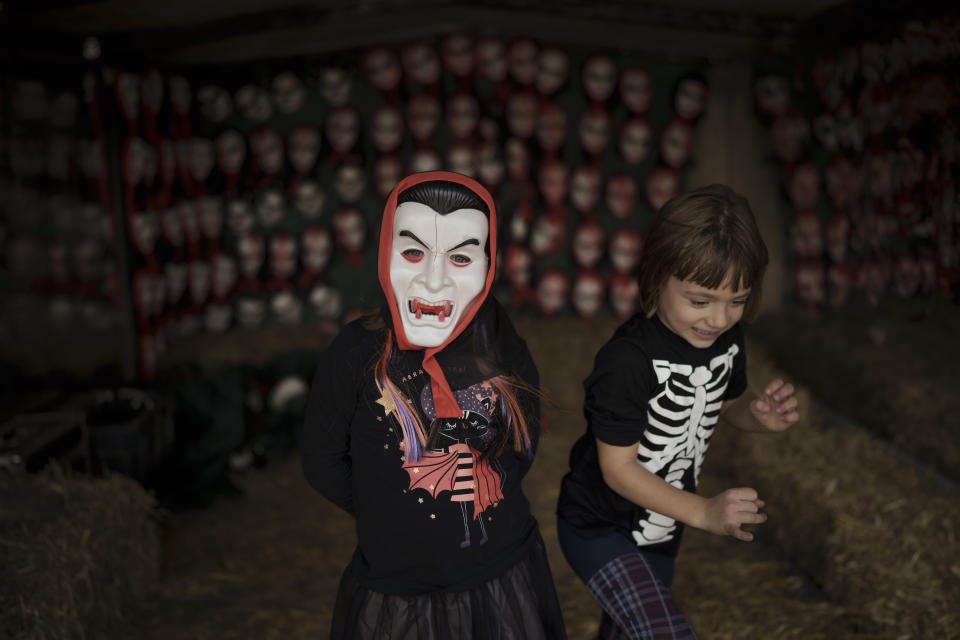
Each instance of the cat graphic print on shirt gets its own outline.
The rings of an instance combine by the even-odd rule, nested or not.
[[[503,499],[501,476],[488,459],[482,456],[493,437],[492,421],[498,398],[495,388],[488,380],[453,393],[463,412],[458,418],[434,418],[431,385],[425,385],[421,394],[421,406],[429,420],[439,420],[435,448],[426,451],[419,460],[403,462],[403,467],[410,476],[410,489],[425,489],[434,499],[447,499],[460,505],[464,528],[464,538],[460,545],[461,549],[471,546],[471,523],[475,522],[480,532],[479,544],[486,544],[488,537],[481,515],[489,506],[495,506]],[[442,498],[444,491],[449,494]]]

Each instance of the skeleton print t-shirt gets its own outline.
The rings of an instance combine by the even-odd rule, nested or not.
[[[683,528],[681,522],[633,504],[612,491],[601,479],[595,439],[617,446],[637,446],[637,463],[677,488],[695,492],[702,464],[724,400],[736,398],[746,390],[745,359],[742,331],[738,324],[721,336],[709,348],[696,348],[664,326],[657,317],[647,318],[639,314],[628,320],[596,355],[593,371],[584,382],[587,432],[575,445],[571,454],[571,472],[564,478],[558,512],[585,536],[603,535],[616,530],[628,536],[639,546],[670,555],[676,554]]]

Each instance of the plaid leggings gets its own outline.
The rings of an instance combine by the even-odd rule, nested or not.
[[[604,609],[599,631],[598,638],[605,640],[652,640],[669,639],[674,640],[695,638],[693,632],[673,601],[669,591],[656,576],[642,553],[636,552],[615,558],[601,568],[587,583],[587,587]]]
[[[673,559],[643,551],[625,536],[616,533],[603,537],[586,539],[579,536],[571,525],[560,517],[557,530],[560,544],[567,561],[603,608],[598,638],[602,640],[674,640],[695,638],[694,634],[672,599],[670,589],[673,573]]]

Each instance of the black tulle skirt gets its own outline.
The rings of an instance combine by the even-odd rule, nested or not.
[[[557,640],[566,638],[561,612],[542,539],[538,536],[530,545],[530,551],[500,576],[468,590],[435,592],[418,595],[397,595],[378,593],[359,584],[348,567],[344,573],[338,592],[330,636],[331,640]]]

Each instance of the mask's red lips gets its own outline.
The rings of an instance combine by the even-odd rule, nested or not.
[[[418,298],[414,298],[408,302],[409,311],[414,314],[417,319],[421,319],[423,314],[432,315],[436,315],[439,322],[442,322],[451,315],[452,307],[452,301],[446,300],[439,304],[430,304]]]

